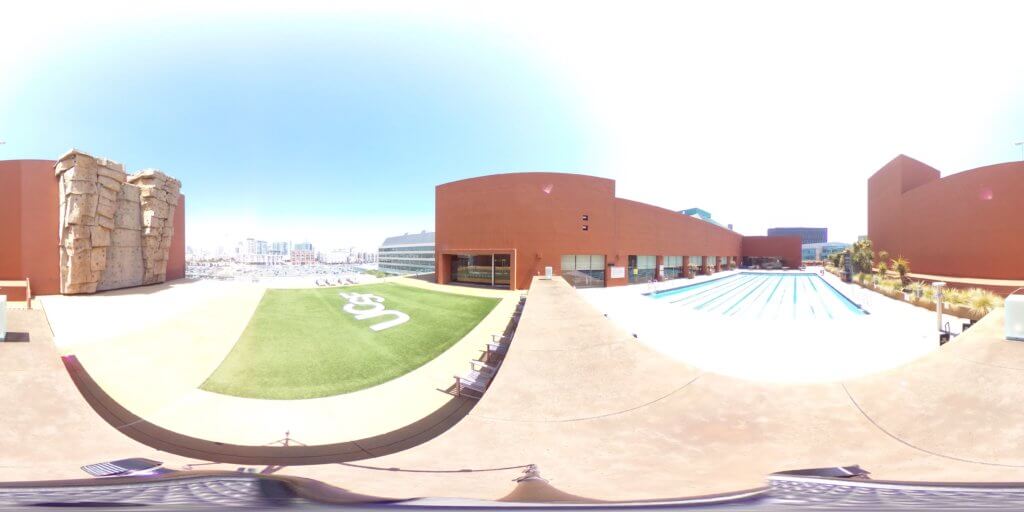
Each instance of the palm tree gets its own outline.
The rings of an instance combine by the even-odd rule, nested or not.
[[[857,242],[853,245],[852,256],[852,261],[856,271],[866,273],[873,273],[873,264],[875,259],[875,255],[872,249],[872,241],[865,239]]]
[[[907,281],[907,275],[910,269],[910,263],[905,259],[901,256],[898,256],[897,259],[893,260],[893,268],[899,275],[901,282],[906,283]]]

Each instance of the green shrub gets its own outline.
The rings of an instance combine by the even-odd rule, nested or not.
[[[987,290],[973,289],[965,299],[971,313],[976,315],[983,316],[998,307],[1002,305],[1002,298],[995,294]]]
[[[901,294],[903,286],[901,282],[897,280],[893,279],[886,279],[882,281],[881,287],[891,295],[895,296],[899,296]]]
[[[923,296],[926,286],[923,282],[919,281],[914,281],[909,284],[908,289],[913,293],[915,298],[919,298]]]
[[[942,292],[942,299],[944,303],[948,304],[952,307],[960,306],[966,304],[968,300],[968,293],[967,291],[955,288],[945,288]]]

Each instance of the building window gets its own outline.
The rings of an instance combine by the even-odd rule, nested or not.
[[[663,278],[668,279],[675,279],[683,276],[684,269],[683,268],[683,264],[684,256],[665,256],[663,260]]]
[[[584,288],[603,287],[605,283],[604,278],[604,273],[605,259],[604,255],[562,255],[560,272],[563,278],[570,284],[578,288]]]
[[[589,215],[587,214],[583,214],[582,217],[582,221],[589,221]]]
[[[653,281],[655,276],[656,262],[656,256],[652,255],[628,255],[627,269],[628,277],[630,283],[645,283]]]

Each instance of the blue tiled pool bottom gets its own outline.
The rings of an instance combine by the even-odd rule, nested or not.
[[[753,273],[743,272],[721,278],[650,294],[655,299],[691,309],[740,318],[767,319],[837,319],[865,315],[864,311],[817,275],[809,273]]]

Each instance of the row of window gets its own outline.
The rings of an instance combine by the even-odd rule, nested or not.
[[[605,286],[605,255],[562,255],[560,273],[566,281],[579,288]],[[728,266],[730,258],[723,256],[687,256],[676,255],[663,257],[663,277],[669,279],[679,278],[684,275],[684,266],[694,272],[705,265],[713,266],[716,262],[724,267]],[[630,283],[640,283],[652,281],[656,277],[657,255],[629,255],[627,261],[627,277]]]
[[[403,259],[420,260],[434,260],[435,256],[432,252],[429,254],[392,254],[385,256],[383,255],[379,256],[379,260],[383,261],[388,260],[399,260]]]
[[[435,271],[435,266],[411,265],[389,264],[380,264],[378,268],[382,272],[395,274],[424,273],[430,273]]]
[[[432,253],[436,250],[434,246],[410,246],[408,247],[382,247],[378,249],[378,252],[421,252],[428,251]]]

